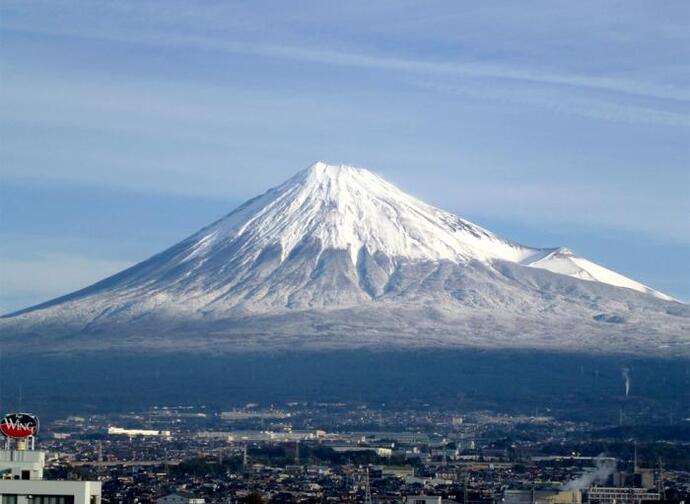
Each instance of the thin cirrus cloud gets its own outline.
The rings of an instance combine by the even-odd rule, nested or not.
[[[424,60],[372,53],[364,53],[285,45],[251,44],[196,34],[157,32],[91,30],[87,27],[74,30],[0,23],[0,28],[59,37],[76,37],[152,47],[181,48],[203,51],[217,51],[238,55],[291,61],[317,65],[364,69],[407,75],[409,84],[423,90],[501,101],[510,101],[600,120],[647,123],[686,127],[690,125],[690,115],[664,109],[663,102],[670,100],[686,109],[690,103],[690,92],[687,87],[613,76],[555,72],[537,68],[474,61],[464,62],[436,60]],[[646,105],[637,104],[637,100],[646,100]]]
[[[491,100],[530,105],[557,113],[570,114],[603,121],[645,124],[654,124],[678,127],[690,127],[690,115],[663,109],[621,102],[620,98],[616,99],[605,99],[594,96],[582,96],[559,93],[543,86],[519,87],[514,86],[501,88],[488,86],[481,86],[442,84],[430,80],[413,82],[418,88],[457,96],[483,100]]]

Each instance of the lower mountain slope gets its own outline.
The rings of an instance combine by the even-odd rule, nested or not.
[[[192,290],[141,297],[137,289],[114,291],[107,284],[39,309],[40,319],[34,311],[1,320],[4,349],[35,348],[32,339],[42,351],[57,352],[91,350],[184,350],[221,352],[296,349],[447,347],[526,348],[597,353],[623,353],[690,356],[690,306],[667,301],[628,289],[578,279],[509,262],[456,264],[448,261],[399,263],[389,276],[367,262],[375,259],[364,259],[357,270],[343,251],[324,251],[310,262],[304,255],[289,258],[270,274],[244,277],[237,287],[211,297]]]

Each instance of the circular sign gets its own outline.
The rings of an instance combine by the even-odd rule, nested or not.
[[[23,439],[37,435],[39,428],[39,423],[38,419],[35,415],[24,413],[10,413],[0,419],[0,431],[5,437],[17,439]]]

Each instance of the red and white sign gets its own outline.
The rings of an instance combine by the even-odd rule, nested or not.
[[[12,413],[6,415],[0,419],[0,433],[6,437],[17,439],[23,439],[28,438],[37,434],[39,429],[39,423],[38,418],[34,415],[23,413]]]

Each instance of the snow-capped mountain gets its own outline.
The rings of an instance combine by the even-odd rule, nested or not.
[[[278,186],[249,201],[221,219],[165,251],[114,276],[67,296],[3,317],[0,328],[4,345],[35,338],[44,349],[97,348],[174,348],[234,350],[252,348],[394,346],[500,346],[613,351],[647,351],[660,345],[662,353],[690,352],[689,307],[657,291],[578,256],[564,248],[536,248],[520,245],[410,196],[368,170],[317,163]]]

